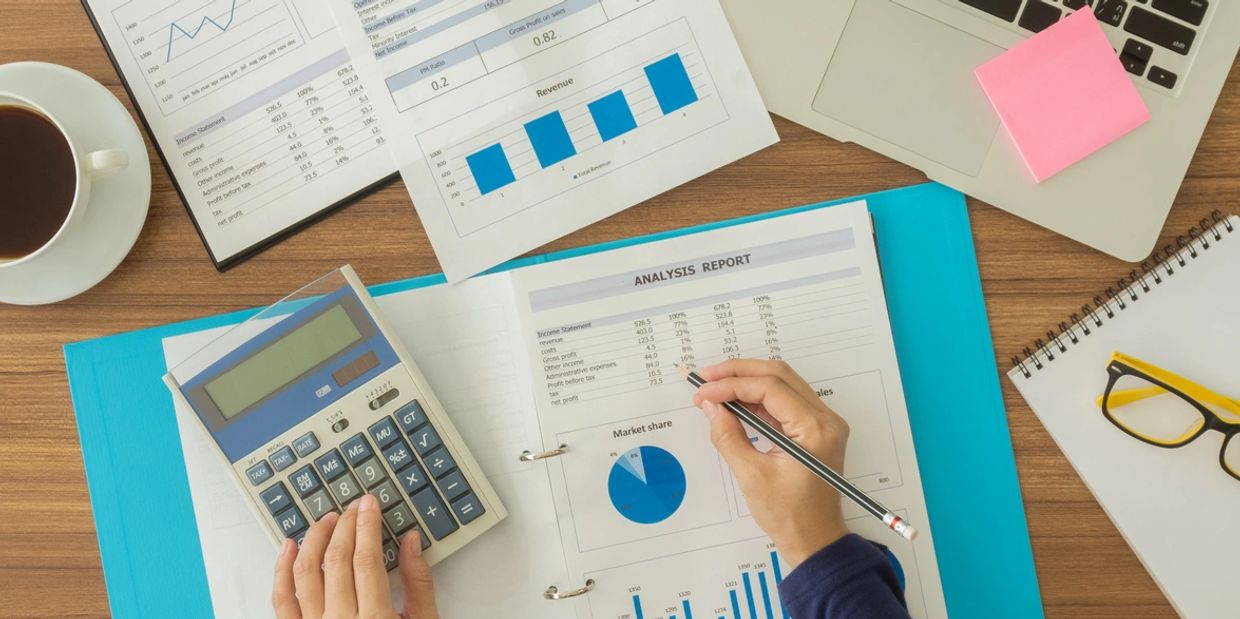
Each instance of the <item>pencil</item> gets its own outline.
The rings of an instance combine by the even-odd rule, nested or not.
[[[773,426],[760,416],[739,402],[729,401],[721,404],[729,411],[806,467],[814,474],[883,522],[891,530],[906,539],[913,540],[918,531],[905,520],[893,513]],[[678,370],[695,388],[700,387],[708,382],[695,372],[685,367],[677,365]]]

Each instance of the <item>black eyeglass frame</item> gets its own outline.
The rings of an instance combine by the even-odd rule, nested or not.
[[[1240,472],[1233,471],[1227,466],[1225,455],[1230,444],[1240,432],[1240,424],[1232,424],[1224,420],[1216,413],[1180,390],[1117,359],[1111,361],[1107,368],[1109,379],[1102,398],[1101,408],[1104,415],[1111,423],[1126,434],[1147,444],[1169,449],[1180,448],[1192,442],[1211,429],[1225,435],[1218,457],[1220,468],[1240,482]],[[1193,406],[1203,417],[1204,422],[1198,430],[1181,442],[1174,444],[1165,444],[1149,440],[1131,431],[1116,419],[1110,412],[1109,403],[1110,396],[1119,379],[1124,376],[1134,376],[1161,388],[1179,397]]]

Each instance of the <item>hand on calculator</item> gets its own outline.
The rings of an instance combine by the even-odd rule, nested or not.
[[[278,619],[320,619],[324,617],[340,618],[393,619],[401,615],[406,619],[438,619],[430,568],[423,558],[417,532],[406,536],[402,539],[398,568],[404,591],[404,614],[399,615],[395,612],[383,555],[382,516],[377,500],[370,494],[350,503],[343,515],[327,514],[310,527],[299,550],[293,540],[285,540],[276,563],[272,603]]]

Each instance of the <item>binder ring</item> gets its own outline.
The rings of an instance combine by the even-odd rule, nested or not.
[[[587,579],[582,587],[568,591],[560,592],[556,586],[549,586],[544,593],[544,598],[548,600],[559,600],[571,598],[583,595],[592,590],[595,584],[594,579]]]
[[[552,450],[540,452],[523,451],[519,458],[520,461],[527,462],[554,457],[557,457],[566,453],[568,448],[567,444],[562,444],[557,448]]]

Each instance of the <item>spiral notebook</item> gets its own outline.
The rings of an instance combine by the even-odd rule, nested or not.
[[[1139,358],[1230,397],[1240,396],[1240,277],[1240,218],[1216,213],[1180,239],[1068,319],[1014,360],[1008,375],[1178,612],[1194,619],[1235,617],[1235,560],[1240,554],[1240,538],[1235,531],[1240,505],[1240,483],[1219,466],[1225,436],[1210,430],[1180,448],[1162,448],[1134,439],[1105,418],[1096,400],[1108,385],[1107,365],[1116,350]]]

